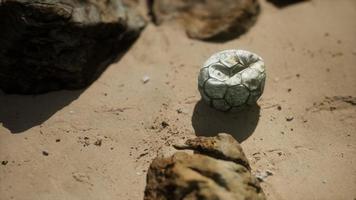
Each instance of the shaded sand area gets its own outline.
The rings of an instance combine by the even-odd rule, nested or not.
[[[168,24],[158,27],[151,24],[144,30],[141,36],[120,61],[108,67],[99,79],[85,90],[53,92],[36,96],[0,95],[0,199],[42,200],[47,199],[107,199],[138,200],[143,198],[146,171],[151,160],[173,142],[198,135],[215,135],[221,131],[231,134],[240,141],[252,166],[252,171],[257,174],[268,170],[274,173],[261,184],[270,200],[291,199],[356,199],[356,36],[356,2],[352,0],[315,0],[280,8],[261,0],[262,11],[255,26],[239,38],[225,43],[213,43],[191,40],[178,27]],[[225,114],[212,110],[202,103],[197,88],[197,76],[200,66],[213,52],[231,48],[240,48],[255,52],[265,59],[267,74],[266,88],[258,106],[239,114]],[[151,78],[146,84],[142,83],[142,77],[147,76]]]

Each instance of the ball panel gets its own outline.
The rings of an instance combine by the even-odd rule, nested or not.
[[[218,63],[219,61],[219,54],[217,54],[219,53],[215,54],[208,59],[203,65],[203,69],[205,67],[209,67],[210,65],[214,63]]]
[[[210,105],[211,101],[211,100],[205,93],[202,87],[199,87],[198,89],[201,95],[202,99]]]
[[[229,86],[234,86],[240,84],[241,84],[242,81],[241,74],[237,73],[239,74],[236,74],[232,77],[225,81],[225,83]]]
[[[248,67],[249,66],[246,66],[242,64],[238,64],[232,68],[231,73],[233,75],[237,75],[235,74],[239,73]]]
[[[209,69],[207,68],[202,68],[200,71],[198,78],[198,83],[199,87],[203,87],[203,86],[205,82],[205,81],[209,79]]]
[[[259,78],[261,81],[260,88],[259,86],[258,91],[262,92],[260,93],[262,94],[265,88],[266,76],[266,74],[264,73],[262,74],[261,74]]]
[[[255,69],[249,68],[247,68],[241,72],[242,74],[242,82],[250,91],[255,90],[259,87],[260,83],[260,75],[261,73]]]
[[[228,88],[225,98],[229,105],[234,106],[238,106],[243,105],[246,101],[249,95],[249,91],[245,86],[241,85],[238,85]]]
[[[265,67],[263,62],[261,61],[259,61],[255,63],[250,66],[250,68],[255,69],[262,73],[266,72],[265,71]]]
[[[250,105],[254,105],[257,101],[261,95],[262,93],[259,91],[251,91],[250,94],[249,98],[248,96],[247,104]]]
[[[220,81],[213,78],[209,78],[205,83],[203,87],[204,87],[204,90],[208,97],[213,98],[223,98],[226,92],[227,88],[227,87],[225,83]]]
[[[240,64],[240,60],[239,58],[236,54],[234,50],[229,50],[222,52],[220,55],[220,62],[227,67],[230,68],[238,64],[239,62]]]
[[[221,99],[213,99],[212,102],[212,106],[216,109],[222,111],[228,111],[231,107],[225,100]]]
[[[255,54],[252,53],[244,50],[238,50],[237,49],[236,54],[239,58],[242,63],[246,66],[249,66],[254,63],[260,60],[261,60],[261,58]]]
[[[230,74],[229,69],[224,66],[221,64],[216,63],[209,66],[209,76],[216,79],[220,81],[227,81],[225,80],[229,79]]]

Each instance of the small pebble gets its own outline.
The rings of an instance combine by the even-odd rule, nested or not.
[[[50,154],[46,151],[42,151],[42,153],[44,156],[48,156]]]
[[[146,75],[144,77],[143,75],[142,82],[145,84],[150,81],[150,77]]]
[[[163,121],[162,120],[161,125],[164,129],[165,128],[169,126],[169,124],[167,122]]]
[[[178,114],[188,114],[188,111],[186,109],[180,108],[176,110]]]
[[[286,118],[286,122],[287,120],[288,122],[293,120],[295,118],[292,116],[287,116]]]
[[[102,144],[102,139],[99,139],[95,141],[94,145],[99,146],[103,145]]]

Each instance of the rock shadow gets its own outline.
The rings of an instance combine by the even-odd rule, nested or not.
[[[79,97],[84,90],[68,91],[59,91],[38,95],[22,95],[4,94],[0,89],[0,123],[12,133],[14,134],[21,133],[33,127],[41,124],[48,119],[59,110],[68,105],[73,101]]]
[[[222,132],[230,134],[240,143],[247,139],[251,135],[255,129],[257,125],[259,119],[260,113],[260,107],[257,105],[247,108],[238,113],[222,112],[216,110],[210,107],[200,100],[195,106],[192,118],[192,124],[194,129],[197,136],[216,136],[217,134]]]
[[[68,105],[79,97],[88,87],[95,82],[110,65],[120,61],[123,56],[128,52],[134,42],[133,42],[131,46],[127,46],[118,52],[113,52],[107,59],[97,64],[97,69],[92,74],[92,80],[87,86],[83,86],[81,89],[73,90],[62,89],[58,88],[53,91],[46,93],[32,94],[10,93],[6,93],[0,89],[0,124],[14,134],[21,133],[33,127],[43,123],[59,110]]]
[[[295,4],[310,1],[308,0],[266,0],[269,2],[275,5],[276,7],[281,8],[287,7],[287,6]]]

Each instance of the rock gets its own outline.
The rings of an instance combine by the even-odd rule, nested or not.
[[[47,156],[50,154],[46,151],[42,151],[42,155]]]
[[[196,151],[200,154],[202,154],[218,159],[235,162],[235,163],[242,165],[248,169],[250,168],[248,161],[240,145],[232,136],[228,134],[221,133],[214,137],[198,137],[191,139],[187,140],[184,145],[174,145],[175,148],[180,149],[187,149]]]
[[[97,139],[94,143],[94,145],[99,146],[103,145],[102,144],[102,139]]]
[[[1,29],[0,36],[0,88],[8,93],[36,94],[61,89],[75,89],[82,88],[88,85],[99,76],[100,72],[116,58],[118,54],[128,48],[137,37],[146,23],[135,10],[128,7],[120,0],[84,0],[80,1],[68,0],[51,0],[41,1],[19,0],[3,0],[0,4],[0,25]]]
[[[148,8],[148,3],[146,3],[150,0],[122,0],[125,5],[131,8],[134,8],[135,12],[139,14],[141,21],[141,18],[144,18],[145,21],[150,21],[151,19],[151,17]]]
[[[229,135],[225,134],[220,134],[216,137],[200,137],[193,139],[187,140],[184,145],[176,145],[177,148],[194,150],[194,154],[190,154],[185,152],[177,152],[172,156],[165,158],[155,158],[151,164],[147,174],[147,182],[144,199],[147,200],[179,200],[183,199],[190,200],[211,200],[215,199],[224,200],[249,199],[260,200],[266,199],[257,179],[251,174],[247,160],[238,142]],[[242,160],[247,162],[241,162]]]
[[[290,122],[291,121],[295,118],[292,116],[287,116],[286,119],[286,121]]]
[[[173,19],[178,20],[184,27],[189,37],[204,40],[227,40],[238,36],[247,31],[255,22],[260,9],[259,4],[257,0],[203,0],[205,1],[199,0],[151,0],[151,4],[150,7],[154,22],[159,25],[166,21],[169,21]]]
[[[149,82],[150,81],[150,77],[146,75],[144,77],[143,75],[142,82],[144,84],[145,84]]]

